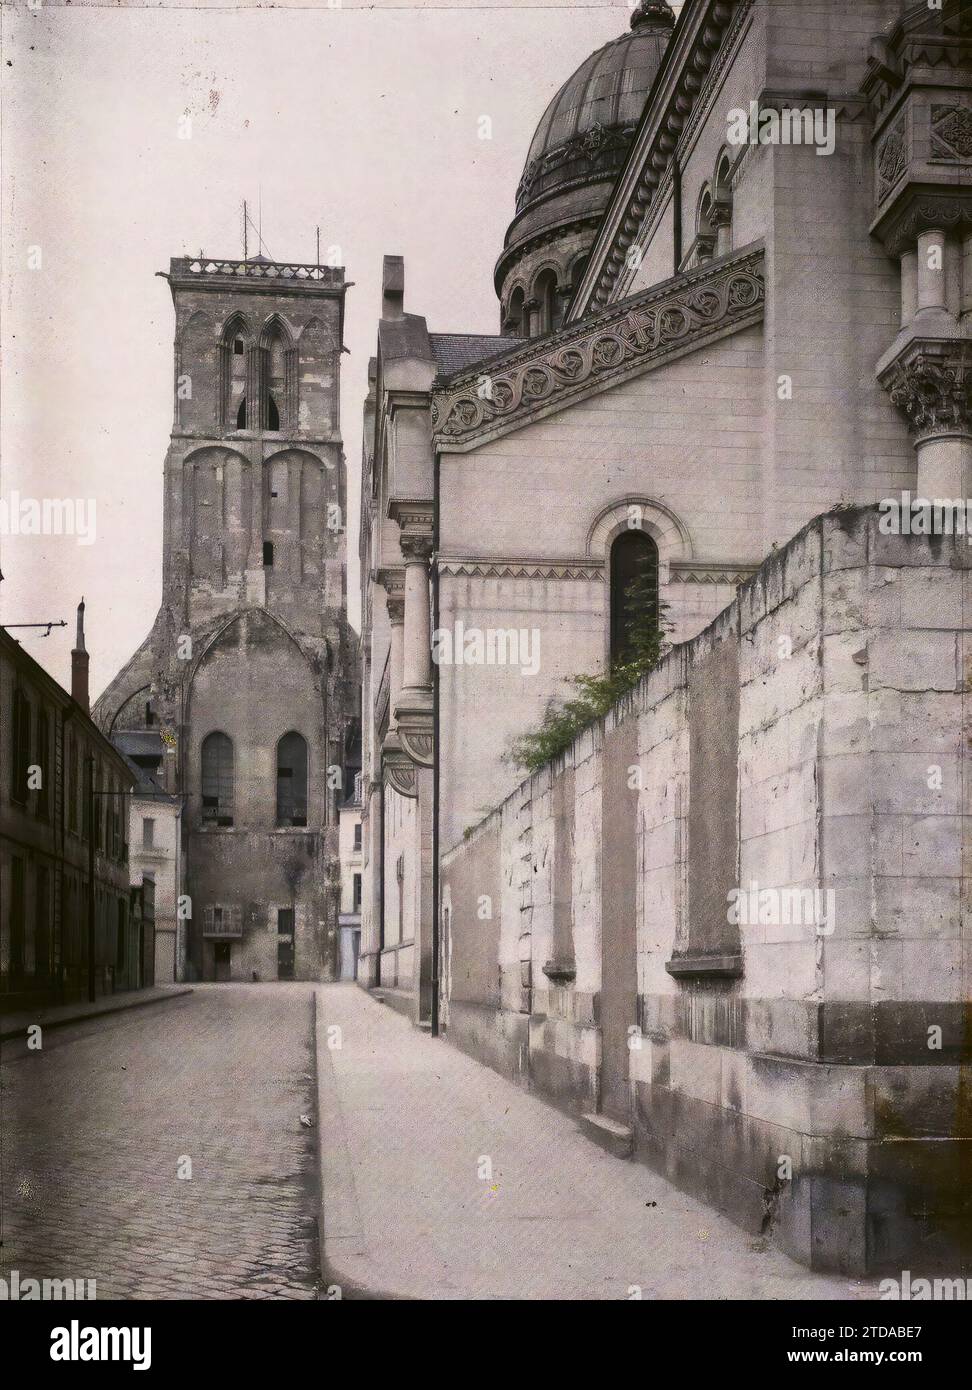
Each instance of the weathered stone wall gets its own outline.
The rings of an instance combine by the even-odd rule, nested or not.
[[[442,861],[447,1034],[459,1046],[578,1114],[595,1110],[631,1128],[638,1157],[810,1265],[856,1272],[887,1266],[955,1265],[972,1257],[972,1119],[967,1078],[972,974],[963,932],[968,594],[969,551],[964,539],[881,535],[875,509],[859,509],[820,517],[767,561],[712,626],[674,651],[609,718],[578,738],[569,753],[524,783]],[[499,1002],[483,952],[495,950]],[[493,917],[481,920],[483,894]]]

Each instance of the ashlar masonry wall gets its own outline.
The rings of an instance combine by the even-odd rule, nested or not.
[[[631,1133],[636,1156],[808,1264],[852,1273],[939,1265],[957,1273],[972,1263],[972,1010],[965,844],[969,835],[968,714],[972,550],[963,538],[884,535],[875,508],[835,512],[817,519],[764,564],[712,626],[673,652],[610,717],[578,738],[566,755],[527,780],[442,861],[444,1020],[449,1040],[567,1110],[600,1116]]]

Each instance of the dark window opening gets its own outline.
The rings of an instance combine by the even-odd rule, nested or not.
[[[244,352],[244,344],[242,339],[238,338],[233,341],[233,349],[234,355],[242,356]]]
[[[359,851],[362,847],[362,826],[360,822],[357,822],[354,827],[354,837],[353,848]]]
[[[145,722],[147,727],[152,726],[155,722],[155,715],[152,707],[151,702],[146,702],[145,709]]]
[[[353,877],[353,912],[360,912],[362,897],[362,876],[356,873]]]
[[[237,414],[237,429],[245,429],[247,426],[247,420],[246,397],[244,396],[240,402]]]
[[[642,531],[631,530],[621,534],[615,541],[611,549],[610,564],[610,653],[612,666],[629,659],[632,654],[632,640],[630,626],[646,596],[657,623],[658,553],[654,541]],[[638,595],[633,597],[631,590],[637,584]]]
[[[272,542],[266,541],[263,544],[263,563],[265,568],[273,567],[274,561],[274,548]]]
[[[307,779],[308,771],[307,746],[305,741],[297,732],[290,732],[281,738],[277,751],[277,825],[298,828],[307,827]]]
[[[123,900],[119,899],[117,905],[118,918],[117,923],[117,941],[116,966],[119,971],[124,970],[126,959],[126,938],[127,930],[125,904]]]
[[[267,428],[272,431],[278,431],[280,428],[280,418],[278,409],[273,395],[268,395]]]
[[[48,783],[50,731],[47,713],[39,709],[37,721],[37,764],[40,770],[40,783],[36,807],[36,815],[43,820],[49,820],[50,804]]]
[[[22,690],[16,688],[13,693],[12,730],[14,743],[12,763],[11,799],[21,805],[26,805],[28,797],[28,769],[30,762],[30,744],[31,716],[30,703]]]
[[[215,731],[205,738],[202,745],[202,820],[220,826],[233,826],[234,765],[233,743],[228,736]]]

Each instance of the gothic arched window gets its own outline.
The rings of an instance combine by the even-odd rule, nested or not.
[[[644,616],[646,607],[652,625],[658,622],[658,551],[655,542],[644,531],[633,529],[622,532],[613,543],[610,554],[610,659],[613,666],[631,657],[632,651],[631,623],[634,619]]]
[[[232,740],[223,732],[211,732],[203,741],[201,751],[202,820],[221,826],[233,826],[234,776],[234,753]]]
[[[305,827],[307,823],[307,793],[308,765],[307,744],[299,733],[291,731],[281,738],[277,747],[277,809],[276,822],[278,826]]]
[[[247,429],[247,415],[246,396],[241,398],[239,405],[236,424],[238,429]]]

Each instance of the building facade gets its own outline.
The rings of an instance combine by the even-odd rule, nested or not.
[[[11,1013],[28,1007],[65,1003],[139,986],[145,981],[131,963],[138,958],[128,872],[128,797],[134,778],[124,758],[103,735],[88,713],[88,654],[84,646],[83,603],[79,606],[76,647],[72,655],[72,691],[70,695],[50,677],[8,630],[0,628],[0,994],[0,1010]],[[93,836],[93,919],[90,891]]]
[[[972,35],[966,6],[875,0],[833,14],[776,0],[686,0],[676,21],[667,4],[642,0],[628,36],[588,59],[540,119],[497,270],[501,335],[437,334],[405,306],[402,261],[387,257],[363,461],[362,552],[366,801],[361,984],[398,990],[410,1015],[578,1115],[603,1142],[626,1148],[816,1266],[862,1271],[912,1255],[963,1260],[972,1246],[972,1212],[963,1182],[972,1148],[963,1084],[971,978],[963,934],[962,674],[955,634],[965,628],[962,581],[934,537],[882,552],[874,505],[905,494],[961,499],[972,489]],[[673,652],[624,707],[535,779],[524,779],[512,748],[583,675],[603,673],[619,660],[631,576],[649,576]],[[836,894],[834,925],[729,920],[752,883],[758,892]],[[944,783],[930,795],[930,748],[908,742],[900,722],[912,694],[938,710]],[[894,788],[881,782],[883,760],[902,737],[918,761]],[[942,1049],[925,1046],[934,1014],[952,1040]],[[624,94],[646,91],[632,129]],[[859,1109],[844,1114],[842,1097],[863,1085]],[[586,198],[596,225],[580,233]]]
[[[131,799],[129,835],[131,885],[136,889],[146,883],[152,883],[153,933],[153,975],[156,983],[163,984],[185,980],[188,917],[182,870],[182,797],[166,791],[164,766],[168,751],[159,729],[115,732],[112,742],[124,753],[136,776]]]
[[[204,979],[321,979],[335,976],[338,950],[338,815],[346,726],[354,699],[345,611],[345,472],[338,410],[346,280],[341,268],[275,263],[261,256],[241,261],[173,259],[167,278],[175,307],[174,424],[165,466],[163,598],[153,631],[97,702],[96,716],[108,734],[159,732],[166,746],[163,787],[182,799],[182,851],[189,912],[186,975]]]

